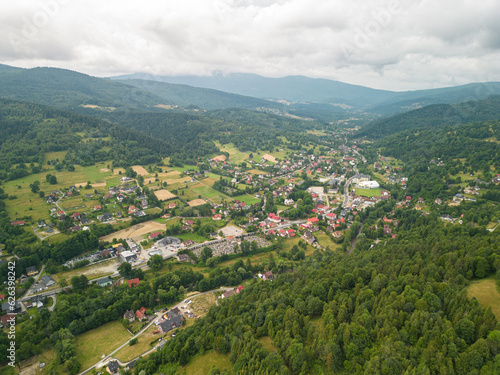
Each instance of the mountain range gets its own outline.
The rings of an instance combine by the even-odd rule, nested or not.
[[[140,73],[110,77],[124,83],[127,80],[143,80],[188,85],[202,88],[206,88],[265,99],[305,103],[320,103],[347,110],[360,110],[384,115],[401,112],[437,103],[456,103],[473,99],[481,99],[494,95],[500,95],[500,82],[474,83],[458,86],[434,89],[401,92],[381,90],[325,79],[312,78],[301,76],[291,76],[279,78],[270,78],[257,75],[244,73],[223,75],[219,74],[211,76],[163,76]]]

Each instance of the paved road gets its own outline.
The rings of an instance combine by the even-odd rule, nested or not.
[[[119,347],[106,356],[106,357],[87,369],[80,373],[79,375],[82,375],[90,371],[94,368],[99,369],[102,367],[107,365],[109,361],[114,360],[112,356],[124,347],[128,345],[131,340],[138,337],[148,329],[161,316],[162,312],[159,312],[155,318],[139,332],[124,343]],[[218,291],[225,291],[232,290],[235,288],[224,287],[219,288],[205,292],[199,293],[186,298],[190,298],[189,299],[193,298]],[[118,360],[120,366],[126,366],[126,364],[139,357],[143,357],[157,349],[154,347],[147,351],[138,355],[138,356],[130,361],[124,363]],[[169,309],[180,308],[180,306],[185,304],[184,300],[173,306]]]

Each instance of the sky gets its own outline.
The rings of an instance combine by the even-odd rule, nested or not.
[[[408,90],[453,86],[473,82],[500,81],[500,1],[496,0],[281,0],[149,0],[145,1],[47,0],[23,0],[4,4],[0,17],[0,63],[27,68],[49,66],[74,70],[96,76],[109,76],[138,72],[166,75],[210,75],[214,73],[253,73],[270,77],[297,75],[329,79],[381,89]]]

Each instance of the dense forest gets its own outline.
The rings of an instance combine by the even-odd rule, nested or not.
[[[487,99],[469,101],[456,104],[436,104],[427,106],[400,114],[374,121],[354,134],[354,137],[380,138],[406,130],[421,128],[437,129],[442,127],[496,119],[500,118],[500,96],[494,96]]]
[[[350,256],[318,251],[312,257],[305,260],[292,272],[283,274],[273,282],[255,282],[239,294],[219,305],[211,308],[206,318],[183,330],[160,351],[137,363],[135,372],[174,374],[179,365],[185,365],[194,355],[213,351],[229,354],[234,373],[271,374],[349,373],[378,374],[497,374],[500,369],[500,327],[490,309],[484,309],[476,301],[467,299],[465,288],[471,280],[500,270],[500,239],[498,233],[473,235],[464,227],[447,227],[439,223],[434,215],[426,217],[415,211],[409,211],[400,221],[405,228],[395,240],[377,245],[371,249],[361,247],[360,251]],[[267,350],[258,340],[266,335],[271,338],[278,352]]]
[[[173,151],[171,147],[160,139],[150,137],[132,129],[128,129],[118,125],[112,125],[104,121],[90,117],[35,104],[4,99],[0,99],[0,180],[9,180],[40,172],[40,166],[44,161],[45,153],[56,151],[70,150],[66,157],[65,164],[93,165],[95,162],[113,160],[114,166],[129,166],[135,164],[145,164],[159,162],[162,156],[170,155]]]

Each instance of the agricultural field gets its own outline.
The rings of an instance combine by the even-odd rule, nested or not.
[[[152,348],[151,343],[157,341],[161,336],[159,333],[153,334],[158,328],[154,324],[150,327],[138,337],[137,343],[131,346],[127,345],[116,353],[113,356],[123,362],[127,362],[135,358],[140,354],[145,352]]]
[[[100,360],[102,355],[110,353],[132,337],[132,335],[125,329],[121,323],[117,321],[113,321],[101,326],[100,327],[76,336],[77,359],[81,364],[81,368],[85,369],[91,366]]]
[[[485,308],[491,305],[492,313],[496,316],[497,320],[500,319],[500,294],[497,287],[496,282],[493,278],[490,278],[472,282],[467,291],[469,299],[476,298],[481,305]]]
[[[208,353],[194,357],[185,367],[179,369],[178,373],[180,374],[183,373],[193,375],[209,375],[212,366],[216,366],[220,370],[226,369],[230,372],[232,368],[232,364],[229,359],[229,354],[222,354],[215,352],[208,352]]]

